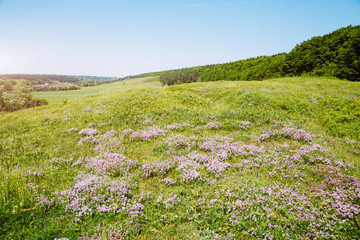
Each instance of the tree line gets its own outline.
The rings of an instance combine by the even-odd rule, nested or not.
[[[216,81],[221,80],[236,81],[261,80],[280,77],[309,75],[307,76],[320,76],[335,77],[341,79],[346,79],[352,81],[360,81],[360,26],[351,26],[351,25],[319,37],[314,37],[295,46],[293,50],[288,53],[281,53],[271,56],[263,56],[222,64],[209,65],[197,67],[166,71],[160,73],[160,80],[165,85],[172,85],[182,83],[201,81]]]
[[[51,83],[55,81],[62,82],[75,82],[79,81],[79,79],[75,77],[66,75],[56,75],[36,74],[2,74],[1,76],[0,74],[0,79],[10,80],[17,79],[21,79],[29,81],[30,83],[39,84]]]
[[[160,82],[165,85],[171,85],[183,83],[187,83],[194,82],[199,80],[199,72],[195,69],[181,69],[179,70],[169,71],[161,74],[160,77]]]

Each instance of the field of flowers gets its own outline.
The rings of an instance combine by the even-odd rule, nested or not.
[[[64,105],[47,106],[0,115],[0,195],[0,239],[261,239],[360,239],[360,87],[358,83],[335,80],[307,78],[293,78],[254,82],[231,82],[199,83],[159,88],[136,89],[125,92],[114,91],[107,95],[85,97]]]

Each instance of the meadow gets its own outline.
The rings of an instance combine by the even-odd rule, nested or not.
[[[360,83],[333,79],[299,77],[274,79],[263,81],[222,81],[162,87],[159,82],[148,79],[135,79],[83,89],[77,91],[36,93],[36,97],[49,99],[50,105],[8,113],[0,113],[0,239],[241,239],[360,239]]]
[[[103,84],[99,85],[82,88],[78,90],[66,91],[59,91],[37,92],[33,92],[32,94],[35,98],[48,100],[50,104],[67,102],[77,98],[97,94],[106,95],[110,92],[117,91],[126,91],[131,89],[152,87],[161,86],[156,77],[144,77],[140,78],[128,80],[124,80],[119,82],[115,82],[107,84]]]

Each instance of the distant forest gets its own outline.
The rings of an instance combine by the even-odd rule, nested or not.
[[[14,111],[25,108],[29,108],[49,104],[45,99],[33,99],[31,93],[35,91],[64,91],[80,89],[80,87],[93,86],[111,82],[118,79],[111,77],[82,76],[52,75],[30,74],[4,74],[0,76],[0,111]]]
[[[23,88],[31,92],[38,91],[61,91],[76,90],[82,87],[93,86],[112,82],[119,79],[112,77],[85,76],[56,75],[33,74],[4,74],[0,76],[0,88],[6,83],[13,85],[14,89]]]
[[[59,83],[71,83],[78,86],[91,86],[110,82],[118,79],[114,77],[109,77],[87,76],[80,76],[60,75],[56,75],[36,74],[4,74],[0,76],[0,80],[22,80],[26,82],[24,83],[29,86],[35,85]]]
[[[50,83],[54,81],[65,82],[76,82],[80,80],[76,77],[64,75],[56,75],[36,74],[2,74],[4,75],[0,75],[0,79],[14,80],[21,79],[30,81],[35,83],[36,84]]]
[[[112,77],[96,76],[80,75],[74,75],[71,77],[79,78],[77,79],[83,80],[85,79],[99,81],[111,81],[119,79],[116,77]]]
[[[295,46],[293,50],[288,53],[281,53],[271,56],[263,56],[222,64],[217,64],[152,73],[133,76],[129,76],[129,78],[160,75],[160,81],[165,85],[170,85],[200,81],[204,82],[221,80],[236,81],[261,80],[280,77],[303,76],[321,76],[332,77],[354,81],[360,81],[360,26],[349,26],[337,30],[331,33],[318,37],[314,37]]]

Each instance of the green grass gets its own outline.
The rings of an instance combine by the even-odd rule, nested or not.
[[[113,92],[126,91],[131,89],[152,87],[161,86],[161,84],[157,81],[152,81],[155,79],[151,77],[144,77],[146,78],[133,79],[120,81],[107,84],[103,84],[95,86],[85,87],[78,90],[68,91],[61,91],[39,92],[32,92],[33,97],[38,98],[44,99],[48,100],[50,104],[55,104],[62,103],[66,100],[68,102],[81,97],[93,95],[107,95]]]
[[[359,239],[359,213],[352,218],[338,216],[334,206],[325,205],[337,188],[344,194],[343,204],[359,207],[359,198],[351,195],[359,190],[352,177],[360,178],[360,83],[318,78],[284,78],[264,81],[195,83],[161,88],[160,82],[147,79],[126,80],[125,84],[118,82],[77,91],[36,93],[36,97],[45,98],[50,101],[50,105],[0,115],[0,239],[51,239],[65,237],[69,239],[100,234],[102,239],[110,239],[111,232],[124,235],[124,239],[213,239],[217,236],[241,239],[263,239],[267,233],[277,239],[306,239],[306,233],[312,239],[319,231],[328,232],[329,236],[322,239]],[[108,181],[125,181],[132,190],[128,199],[130,205],[137,199],[143,206],[142,215],[132,219],[127,212],[111,213],[101,213],[94,208],[92,216],[76,216],[76,212],[66,212],[65,207],[69,202],[59,200],[55,192],[74,189],[80,171],[100,178],[105,177],[89,164],[93,157],[107,160],[105,152],[123,154],[127,159],[139,161],[127,169],[118,165],[107,170]],[[228,158],[220,161],[232,165],[217,175],[200,162],[197,170],[203,178],[182,183],[183,169],[178,165],[160,173],[144,176],[145,164],[163,163],[179,156],[186,156],[194,151],[216,159],[219,149],[211,151],[201,147],[209,141],[217,142],[218,146],[223,145],[243,146],[248,154],[247,146],[263,148],[263,152],[245,155],[228,153]],[[171,130],[147,140],[121,132],[126,129],[140,132],[154,125],[164,129],[172,123],[187,123],[191,125]],[[311,144],[301,139],[296,141],[290,136],[278,134],[263,140],[258,139],[263,134],[289,128],[302,129],[311,135]],[[119,133],[104,136],[91,143],[78,144],[83,137],[78,132],[87,128],[98,129],[98,137],[113,129]],[[295,155],[316,143],[329,150],[303,153],[298,160]],[[301,206],[308,215],[314,210],[323,214],[313,216],[317,220],[299,219]],[[42,206],[38,203],[41,196],[54,200],[54,204]],[[170,197],[174,194],[182,200],[169,205],[163,203]],[[159,181],[167,177],[177,180],[175,184],[169,185]],[[106,186],[101,184],[97,191],[107,197]],[[140,199],[140,192],[148,193],[151,199]],[[183,167],[197,168],[190,159]],[[322,221],[331,225],[332,231],[321,225]],[[99,144],[104,150],[103,154],[94,148]],[[248,120],[249,128],[238,126]],[[65,161],[52,159],[61,157],[73,160]],[[72,166],[78,160],[84,161],[82,165]],[[210,127],[214,123],[219,124],[220,128]],[[272,211],[265,214],[265,205]],[[245,204],[234,207],[235,202]],[[340,159],[344,162],[344,166],[339,165]],[[157,201],[161,194],[164,200]],[[227,211],[231,205],[235,209]],[[278,187],[283,193],[276,192]]]

